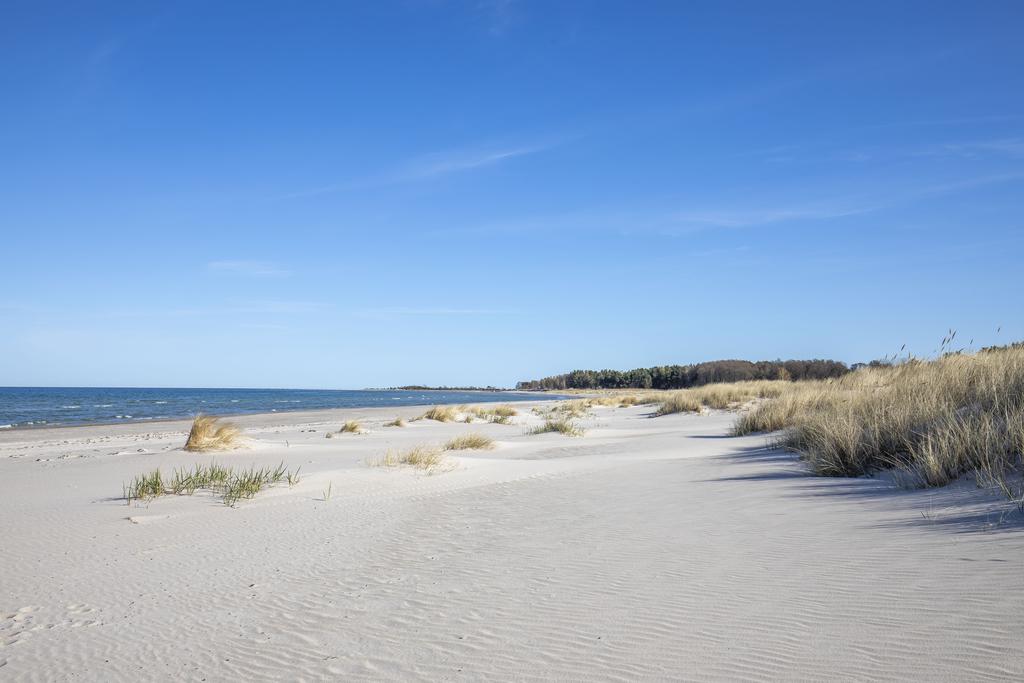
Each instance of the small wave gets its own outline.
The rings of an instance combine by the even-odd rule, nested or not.
[[[158,404],[165,404],[168,402],[166,401],[156,401],[153,403]]]
[[[94,404],[93,407],[103,408],[112,407],[113,407],[113,404]]]
[[[0,429],[9,429],[13,428],[13,425],[11,424],[6,424],[4,425],[0,425]]]
[[[66,406],[61,406],[61,409],[78,409],[82,407],[79,405],[64,405]]]
[[[236,403],[240,401],[237,399],[233,399],[229,402]]]

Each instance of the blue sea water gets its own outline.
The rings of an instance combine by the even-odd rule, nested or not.
[[[212,415],[231,415],[325,409],[523,401],[556,398],[550,395],[507,392],[400,390],[334,390],[114,388],[60,388],[0,387],[0,429],[134,422],[191,417],[199,412]]]

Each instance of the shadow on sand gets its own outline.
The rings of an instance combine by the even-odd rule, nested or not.
[[[806,465],[794,453],[763,445],[742,447],[714,458],[737,465],[751,466],[756,470],[705,480],[720,482],[785,482],[783,493],[796,497],[839,497],[848,499],[883,500],[898,516],[898,521],[872,525],[881,528],[893,528],[914,526],[965,533],[999,533],[1024,531],[1024,515],[1014,505],[993,490],[978,488],[973,477],[968,475],[948,486],[940,488],[905,488],[888,473],[852,478],[815,476],[809,472]],[[714,438],[705,435],[689,438]]]

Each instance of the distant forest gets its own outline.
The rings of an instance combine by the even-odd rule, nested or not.
[[[522,381],[517,384],[517,389],[533,391],[546,390],[631,388],[644,389],[679,389],[719,382],[770,379],[794,380],[821,379],[842,376],[851,370],[845,363],[832,360],[813,359],[809,360],[781,360],[752,362],[743,360],[720,360],[687,365],[676,365],[634,369],[626,371],[608,370],[578,370],[537,380]]]

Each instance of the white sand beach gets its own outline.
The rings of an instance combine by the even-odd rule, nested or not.
[[[398,414],[410,419],[423,409],[333,411],[239,417],[249,448],[210,455],[182,451],[188,423],[101,426],[0,433],[0,679],[7,680],[800,680],[1021,680],[1024,676],[1024,530],[999,519],[1007,504],[964,483],[946,488],[906,491],[881,480],[811,478],[793,455],[767,449],[765,436],[726,437],[732,413],[680,414],[650,419],[651,407],[594,407],[582,438],[525,432],[541,420],[521,404],[512,425],[412,422],[403,428],[382,426]],[[211,462],[302,467],[299,485],[274,487],[232,508],[206,492],[125,505],[121,484],[141,472]],[[366,466],[389,449],[436,443],[473,431],[497,440],[495,450],[453,452],[451,470],[432,474]],[[350,418],[361,420],[368,433],[324,436]]]

